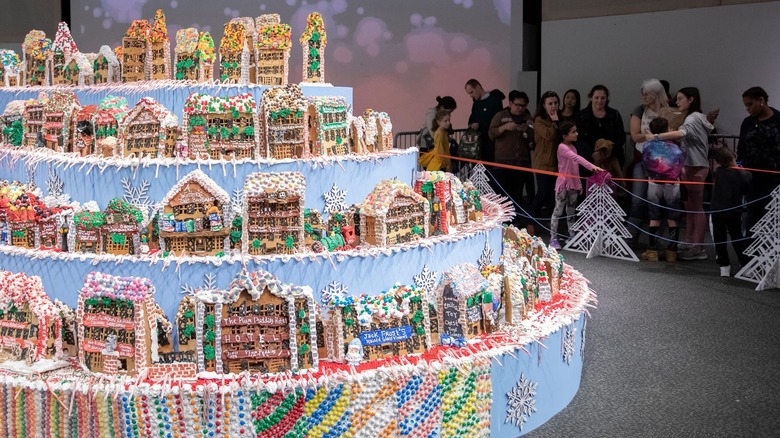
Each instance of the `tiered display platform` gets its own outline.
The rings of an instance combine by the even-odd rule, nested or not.
[[[401,214],[398,223],[376,223],[386,241],[369,244],[365,227],[362,242],[355,249],[339,244],[317,253],[312,245],[287,246],[275,254],[261,254],[251,241],[205,255],[165,250],[121,254],[0,245],[0,267],[6,271],[40,277],[40,287],[48,297],[78,310],[78,347],[101,360],[102,372],[91,372],[76,360],[7,365],[0,375],[0,436],[144,437],[227,436],[233,437],[376,436],[515,436],[539,426],[569,403],[579,387],[587,308],[596,300],[585,279],[537,241],[526,247],[534,274],[521,282],[539,285],[521,292],[519,266],[510,289],[509,280],[484,281],[478,268],[492,267],[506,274],[506,251],[517,251],[516,242],[507,245],[503,225],[513,215],[502,199],[461,191],[464,202],[471,203],[470,220],[445,216],[436,208],[452,208],[442,200],[451,195],[441,176],[417,175],[417,149],[280,159],[264,158],[209,159],[109,157],[0,145],[0,179],[35,184],[43,196],[67,198],[69,203],[110,205],[116,197],[144,212],[144,227],[165,226],[168,219],[146,220],[166,209],[194,177],[239,215],[249,212],[247,188],[266,175],[306,182],[303,191],[288,190],[276,201],[296,193],[299,210],[322,212],[324,221],[354,205],[363,205],[360,227],[392,208],[425,218],[425,230],[418,227],[404,237],[396,234],[409,220]],[[191,91],[225,97],[250,92],[260,105],[265,87],[162,83],[74,88],[81,103],[97,103],[109,94],[127,97],[131,104],[149,95],[179,116]],[[94,328],[124,327],[127,320],[88,315],[106,299],[139,309],[134,318],[158,318],[160,330],[170,333],[171,350],[162,361],[156,350],[144,359],[127,339],[86,340]],[[261,319],[266,303],[257,297],[268,291],[287,300],[291,310],[284,318]],[[305,96],[336,96],[351,102],[351,88],[301,85]],[[279,373],[249,360],[226,363],[230,358],[295,358]],[[228,345],[249,344],[245,331],[229,332],[229,326],[244,327],[259,320],[260,340],[237,351]],[[35,96],[39,90],[0,91],[0,103]],[[218,311],[240,297],[255,300],[255,305]],[[398,301],[383,306],[371,299],[393,290]],[[464,265],[470,265],[481,281],[457,277]],[[129,374],[131,356],[134,363],[148,362],[150,368]],[[514,324],[504,324],[504,311],[515,305]],[[3,345],[11,351],[16,338],[3,331]],[[401,343],[419,353],[392,355]],[[184,298],[202,301],[191,308],[181,307]],[[193,373],[179,373],[178,362],[192,367]],[[289,323],[291,331],[262,331]],[[540,255],[547,258],[547,268],[534,266]],[[163,349],[149,333],[135,331],[151,338],[153,349]],[[188,343],[194,355],[176,354]],[[421,310],[409,312],[409,295]]]

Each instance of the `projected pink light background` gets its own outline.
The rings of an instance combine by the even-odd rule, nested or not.
[[[417,130],[420,126],[426,109],[434,105],[436,95],[452,95],[457,100],[459,108],[453,115],[455,128],[465,127],[471,103],[463,88],[465,81],[472,77],[479,79],[487,89],[499,88],[506,92],[509,82],[509,38],[510,0],[423,0],[361,1],[339,0],[306,1],[294,0],[260,2],[248,0],[215,1],[189,0],[72,0],[72,33],[81,52],[97,51],[101,45],[118,46],[131,21],[143,18],[151,20],[156,9],[163,9],[166,15],[169,34],[173,40],[178,29],[191,27],[210,32],[218,46],[224,23],[237,16],[255,17],[268,13],[278,13],[283,21],[292,25],[294,42],[304,29],[306,16],[313,11],[321,12],[325,20],[328,42],[325,61],[327,83],[354,87],[354,113],[372,108],[389,112],[396,131]],[[295,43],[290,62],[290,82],[300,82],[301,48]],[[57,27],[54,22],[51,29],[42,29],[53,36]]]

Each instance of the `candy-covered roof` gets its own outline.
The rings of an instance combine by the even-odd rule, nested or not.
[[[176,40],[175,53],[180,54],[194,54],[198,47],[198,43],[200,35],[196,28],[184,28],[178,30],[176,33]]]
[[[191,182],[196,182],[200,185],[216,199],[224,208],[230,204],[230,198],[226,191],[220,187],[200,169],[196,169],[185,176],[174,185],[158,205],[160,209],[169,204],[173,198],[183,190],[185,186]]]
[[[89,272],[86,277],[83,285],[79,293],[85,298],[100,297],[106,297],[116,299],[123,299],[135,302],[141,302],[152,296],[155,292],[155,288],[150,279],[139,277],[121,277],[99,272]]]
[[[265,24],[258,28],[257,49],[279,49],[283,50],[290,49],[292,44],[291,35],[291,28],[289,24],[275,23],[270,24]]]
[[[409,185],[397,180],[382,180],[371,192],[360,205],[361,214],[376,216],[386,216],[393,204],[395,198],[401,196],[411,198],[414,202],[428,204],[427,200],[419,194],[415,192]]]
[[[357,316],[358,323],[365,326],[370,324],[374,318],[384,322],[410,315],[411,311],[410,301],[415,298],[424,299],[426,291],[413,285],[404,285],[397,283],[392,288],[377,295],[362,294],[357,298],[341,293],[336,293],[325,296],[323,304],[331,308],[354,306]]]
[[[103,56],[107,60],[108,64],[114,66],[118,66],[119,62],[116,55],[112,49],[108,45],[104,45],[100,47],[98,54]]]
[[[21,62],[19,56],[15,51],[8,49],[0,49],[0,61],[4,68],[18,71],[20,63]]]
[[[449,181],[450,179],[449,174],[445,172],[441,171],[421,171],[416,173],[415,179],[421,181],[434,182]]]
[[[140,223],[144,220],[144,215],[142,211],[137,207],[119,198],[112,198],[109,202],[106,208],[103,212],[104,214],[117,213],[130,215],[136,223]]]
[[[298,84],[288,84],[284,86],[277,86],[268,88],[263,91],[262,100],[263,105],[269,113],[277,112],[281,110],[295,109],[306,110],[308,105],[300,87]]]
[[[94,115],[97,110],[97,105],[88,105],[81,108],[78,112],[76,116],[76,121],[90,121]]]
[[[150,97],[142,97],[133,109],[129,112],[127,114],[122,121],[122,123],[132,120],[137,114],[144,110],[148,110],[152,112],[163,128],[174,127],[178,126],[178,117],[170,111],[164,106]]]
[[[244,45],[245,27],[242,23],[232,21],[225,24],[224,31],[219,50],[222,55],[239,52],[243,51]]]
[[[51,40],[47,38],[44,32],[39,30],[32,30],[26,35],[22,46],[23,50],[35,59],[40,60],[46,59],[50,56],[52,44]]]
[[[67,56],[77,52],[78,50],[67,23],[65,22],[60,22],[51,48],[55,51],[59,51],[63,53]]]
[[[146,41],[148,40],[151,29],[150,23],[144,19],[139,20],[135,20],[132,22],[125,35],[126,38],[140,39]]]
[[[215,48],[213,39],[209,32],[202,32],[199,37],[197,49],[197,56],[203,61],[207,63],[211,63],[215,62],[216,58]]]
[[[98,106],[97,111],[99,115],[107,113],[114,117],[118,123],[129,111],[127,98],[110,95],[108,95],[101,100]]]
[[[234,302],[245,288],[253,300],[257,300],[262,294],[267,287],[269,292],[279,297],[286,298],[305,298],[308,300],[313,300],[312,289],[308,286],[301,286],[286,284],[282,282],[276,277],[267,271],[261,270],[249,273],[243,268],[231,282],[227,290],[223,292],[222,298],[221,302],[225,303]]]
[[[390,118],[388,114],[384,112],[377,112],[376,115],[379,123],[382,127],[384,132],[387,133],[392,131],[392,123]]]
[[[52,92],[49,98],[48,102],[45,106],[45,110],[57,112],[62,111],[68,111],[80,106],[78,99],[73,91],[68,90],[66,91],[58,90]]]
[[[235,17],[230,20],[230,22],[238,22],[243,24],[246,32],[251,35],[255,33],[255,25],[254,20],[250,17]]]
[[[233,96],[225,97],[220,97],[194,92],[193,91],[185,102],[183,110],[185,114],[222,113],[231,113],[234,111],[241,113],[251,113],[255,111],[256,107],[254,96],[250,93],[245,93]]]
[[[17,273],[11,273],[7,271],[0,271],[0,309],[5,310],[12,304],[18,308],[28,303],[31,311],[38,317],[55,317],[59,315],[59,309],[46,294],[43,289],[42,280],[37,276],[29,276],[23,272]]]
[[[300,44],[308,44],[308,40],[320,41],[321,47],[325,47],[327,43],[327,35],[325,29],[324,22],[321,14],[317,12],[312,12],[307,17],[307,22],[305,30],[300,38]]]
[[[162,9],[158,9],[155,14],[155,17],[149,33],[149,42],[155,43],[160,42],[168,42],[169,40],[165,15]]]
[[[341,96],[310,96],[306,98],[319,112],[323,113],[344,112],[348,110],[349,104],[345,97]]]
[[[305,193],[305,176],[299,172],[284,172],[264,173],[261,172],[248,175],[245,181],[244,192],[246,196],[252,196],[264,193],[275,193],[283,191],[290,195],[296,195],[302,199]]]
[[[442,274],[441,285],[449,284],[453,291],[456,297],[467,298],[481,291],[488,289],[489,285],[488,281],[484,278],[476,265],[469,263],[462,263],[451,268]]]

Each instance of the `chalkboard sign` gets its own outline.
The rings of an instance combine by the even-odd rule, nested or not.
[[[463,331],[460,319],[460,303],[458,299],[455,295],[450,285],[446,285],[443,294],[442,316],[443,324],[442,333],[445,333],[451,336],[463,336]]]
[[[482,318],[481,308],[478,303],[466,309],[467,317],[467,321],[471,323],[480,321]]]

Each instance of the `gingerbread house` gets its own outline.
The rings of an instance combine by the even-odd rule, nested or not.
[[[113,198],[109,202],[105,210],[102,212],[105,224],[102,227],[102,233],[103,238],[102,247],[106,253],[118,255],[139,254],[140,246],[140,225],[144,220],[144,215],[141,210],[125,201],[118,198]]]
[[[147,80],[162,80],[171,79],[171,64],[170,41],[167,29],[165,13],[159,8],[155,14],[154,20],[150,28],[147,49],[146,61],[148,65]]]
[[[120,154],[117,140],[119,129],[119,123],[129,111],[128,104],[126,98],[107,95],[98,105],[93,118],[94,142],[95,154],[107,157],[115,156]]]
[[[78,99],[73,91],[62,91],[58,90],[52,92],[48,100],[44,103],[43,112],[43,126],[42,133],[45,147],[52,150],[60,152],[71,152],[71,140],[72,118],[82,108]]]
[[[38,98],[26,101],[23,119],[24,130],[22,146],[29,147],[43,147],[44,106],[49,97],[44,93],[40,93]]]
[[[256,152],[260,134],[257,129],[258,123],[255,100],[251,92],[225,98],[197,93],[192,93],[185,102],[182,129],[184,133],[182,140],[183,145],[187,150],[188,156],[193,159],[205,158],[218,159],[240,159],[253,158]]]
[[[71,132],[72,138],[70,142],[72,146],[72,151],[77,153],[82,157],[93,153],[94,149],[94,117],[97,110],[97,105],[88,105],[76,110],[76,114],[72,118],[72,123]]]
[[[17,53],[12,50],[6,49],[0,49],[0,80],[2,80],[1,84],[6,87],[20,86],[22,83],[21,71],[22,73],[22,63]]]
[[[32,30],[26,35],[22,45],[23,55],[23,63],[25,75],[25,84],[31,86],[50,85],[50,69],[52,41],[48,39],[43,31],[37,30]]]
[[[176,254],[201,255],[215,255],[224,251],[230,230],[226,224],[230,224],[230,199],[227,193],[205,174],[200,170],[195,170],[180,180],[168,193],[157,208],[160,213],[159,224],[159,235],[161,239],[161,250]]]
[[[244,84],[250,83],[251,61],[254,56],[254,47],[247,44],[247,39],[252,40],[251,30],[246,28],[245,23],[235,19],[225,24],[223,37],[220,43],[219,53],[220,57],[220,78],[222,82]]]
[[[365,125],[365,139],[368,150],[374,152],[379,152],[393,149],[393,143],[392,124],[389,116],[384,112],[378,112],[368,108],[364,113]]]
[[[198,80],[198,71],[199,61],[197,57],[197,52],[199,33],[197,29],[193,28],[183,28],[176,31],[176,44],[174,49],[175,55],[174,74],[174,78],[178,80]]]
[[[150,23],[146,20],[133,20],[122,40],[121,56],[122,82],[134,82],[146,80],[149,76],[147,58],[150,49],[149,40],[149,36],[151,29]]]
[[[335,334],[333,358],[340,361],[347,359],[347,347],[355,340],[359,340],[362,347],[362,360],[371,360],[388,357],[395,357],[424,352],[431,348],[430,326],[426,291],[412,286],[396,284],[386,292],[376,296],[362,295],[356,298],[348,295],[334,294],[325,297],[325,304],[329,309],[329,321]]]
[[[121,73],[122,73],[119,62],[115,53],[108,45],[101,46],[99,51],[92,62],[92,66],[94,75],[94,84],[109,83],[117,83],[121,82]]]
[[[281,172],[277,173],[252,173],[245,179],[242,215],[246,221],[243,225],[242,252],[254,255],[263,254],[290,254],[302,251],[305,244],[304,217],[305,177],[300,172]]]
[[[79,67],[72,56],[78,52],[75,42],[72,37],[70,30],[66,22],[60,22],[52,45],[52,74],[51,81],[52,85],[77,85],[79,77]]]
[[[105,223],[105,218],[94,201],[90,201],[82,205],[81,208],[74,212],[72,219],[69,226],[68,237],[68,248],[69,252],[82,253],[100,254],[103,252],[102,241],[102,228]]]
[[[434,236],[449,233],[450,213],[452,198],[449,173],[437,171],[430,172],[424,171],[416,174],[414,190],[428,200],[430,207],[430,230],[429,234]]]
[[[429,203],[425,198],[418,194],[409,186],[397,180],[384,180],[378,184],[360,205],[360,232],[361,240],[365,243],[378,246],[388,246],[428,237],[430,218]]]
[[[309,152],[306,126],[304,117],[307,112],[307,103],[300,88],[297,84],[288,84],[283,87],[274,87],[264,90],[260,110],[260,119],[263,124],[264,143],[261,143],[261,155],[268,158],[283,159],[308,156]]]
[[[365,153],[369,151],[366,144],[365,129],[365,119],[361,116],[355,116],[350,113],[347,118],[349,127],[350,150],[353,153]]]
[[[303,60],[303,69],[302,82],[319,83],[325,83],[324,53],[327,42],[327,36],[322,16],[317,12],[313,12],[308,15],[305,30],[299,40],[302,46]]]
[[[72,75],[70,79],[75,79],[75,85],[82,86],[94,84],[94,75],[93,62],[84,53],[76,52],[73,56],[70,63],[68,65],[67,73]],[[66,79],[69,80],[66,74]]]
[[[278,14],[267,14],[256,18],[257,39],[256,50],[257,62],[256,73],[257,83],[261,85],[276,86],[285,86],[288,82],[289,59],[291,46],[291,28],[289,24],[280,23],[280,18]]]
[[[6,145],[21,146],[24,138],[24,123],[25,101],[21,100],[13,100],[6,105],[2,117],[2,126],[3,124],[2,137],[3,141]]]
[[[158,352],[156,305],[153,296],[155,288],[149,279],[137,277],[120,277],[98,272],[90,272],[86,277],[82,288],[79,293],[76,317],[78,326],[79,362],[91,371],[110,375],[119,374],[134,375],[141,372],[151,365]]]
[[[216,60],[216,55],[214,42],[212,37],[209,32],[201,32],[199,37],[196,55],[198,59],[198,76],[196,80],[201,82],[213,80],[214,74],[214,64]]]
[[[26,248],[35,248],[37,228],[35,218],[35,212],[32,205],[37,202],[30,199],[35,197],[30,193],[26,192],[15,198],[9,198],[10,204],[5,211],[9,235],[10,237],[9,242],[11,245]]]
[[[346,99],[340,96],[309,96],[308,101],[308,121],[310,150],[313,155],[345,155],[350,153],[349,128],[348,120],[349,105]]]
[[[483,311],[483,304],[489,303],[492,308],[492,296],[489,292],[489,284],[476,265],[469,263],[464,263],[455,266],[442,274],[441,281],[435,293],[438,299],[440,333],[449,335],[454,338],[461,337],[465,339],[470,339],[487,332]]]
[[[45,359],[59,359],[63,357],[62,326],[63,322],[59,315],[59,309],[44,292],[40,277],[19,273],[14,274],[6,271],[0,271],[0,360],[24,360],[29,364]]]
[[[222,300],[220,326],[221,332],[217,336],[224,371],[231,373],[246,371],[254,373],[263,373],[314,368],[318,367],[318,352],[316,348],[317,330],[316,318],[317,308],[311,289],[307,286],[296,286],[285,284],[266,271],[249,272],[241,271],[231,283]]]
[[[178,135],[178,118],[164,106],[149,97],[144,97],[138,103],[122,120],[119,126],[118,144],[120,148],[119,155],[126,156],[144,156],[154,158],[172,155]]]
[[[36,211],[37,234],[36,243],[36,248],[58,251],[67,250],[67,245],[63,237],[67,231],[71,217],[73,213],[72,206],[67,203],[51,197],[47,197],[40,203]]]
[[[465,207],[467,196],[462,182],[455,174],[447,173],[450,181],[451,197],[450,195],[451,202],[449,215],[451,225],[458,225],[468,223],[468,215]]]
[[[197,325],[196,314],[198,311],[198,301],[195,295],[186,295],[180,302],[177,308],[177,312],[174,321],[178,336],[178,352],[190,352],[193,354],[199,351],[196,333],[196,323]]]
[[[504,278],[504,299],[505,319],[508,324],[516,325],[528,317],[528,313],[532,312],[537,299],[538,291],[536,284],[537,273],[529,261],[528,252],[532,238],[525,230],[518,230],[511,225],[504,230],[504,249],[503,256]]]

